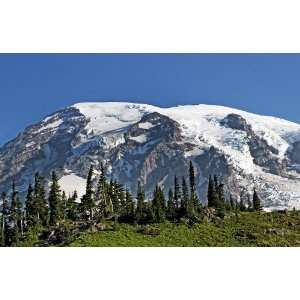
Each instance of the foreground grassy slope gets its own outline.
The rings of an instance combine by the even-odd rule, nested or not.
[[[115,229],[113,226],[108,226],[107,230],[91,233],[81,233],[79,237],[69,244],[69,246],[77,247],[109,247],[114,246],[119,247],[142,247],[146,246],[155,247],[188,246],[192,247],[197,246],[219,246],[223,247],[234,246],[300,246],[300,212],[282,212],[264,213],[244,212],[237,217],[234,215],[226,216],[224,220],[217,220],[209,222],[204,222],[190,226],[183,224],[176,224],[168,223],[144,226],[138,225],[119,224]]]

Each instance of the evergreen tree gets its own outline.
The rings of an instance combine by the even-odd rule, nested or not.
[[[231,210],[235,210],[236,208],[236,204],[231,194],[230,195],[230,199],[229,203],[230,201],[230,206]]]
[[[143,190],[141,185],[139,181],[138,185],[137,196],[137,202],[136,215],[136,219],[138,223],[143,222],[145,218],[145,195],[144,190]]]
[[[135,211],[135,206],[133,198],[131,194],[128,189],[126,189],[125,194],[125,208],[124,217],[125,221],[132,222],[134,221]]]
[[[67,218],[67,204],[68,200],[65,192],[64,190],[62,193],[61,199],[62,209],[62,219],[65,221]]]
[[[22,206],[18,195],[18,191],[16,189],[15,182],[13,182],[12,189],[11,203],[10,212],[10,241],[11,245],[17,245],[21,236],[22,236],[23,230],[22,221],[23,223],[22,216]]]
[[[216,190],[217,190],[217,198],[218,202],[217,203],[217,207],[220,208],[222,207],[223,209],[225,206],[225,200],[224,189],[224,185],[223,183],[219,183]]]
[[[60,222],[62,218],[62,212],[61,193],[60,188],[58,183],[58,179],[56,173],[52,171],[52,180],[50,188],[49,197],[48,202],[49,200],[50,216],[50,225],[58,225]]]
[[[156,216],[155,216],[153,208],[152,201],[147,201],[149,202],[145,202],[144,211],[144,218],[143,223],[153,223],[157,222],[156,220]]]
[[[214,206],[216,209],[217,216],[221,218],[224,218],[225,214],[225,208],[226,204],[224,192],[224,184],[220,182],[219,181],[217,176],[215,174],[214,179],[213,198]]]
[[[35,199],[34,190],[31,184],[30,183],[28,188],[25,205],[26,217],[26,228],[28,229],[34,226],[38,223],[38,218],[36,204]]]
[[[112,205],[112,212],[116,215],[118,215],[120,211],[120,201],[121,189],[122,189],[120,185],[115,181],[111,180],[110,185],[110,197]]]
[[[165,201],[163,192],[161,188],[157,185],[154,192],[153,197],[152,204],[152,208],[154,216],[154,222],[156,223],[160,223],[165,221]]]
[[[190,200],[189,194],[188,185],[187,187],[186,181],[184,177],[182,177],[182,190],[181,207],[181,217],[186,217],[188,216],[188,212],[189,198]]]
[[[86,185],[86,192],[81,201],[82,207],[83,217],[86,218],[91,221],[94,217],[95,204],[94,200],[93,181],[92,183],[93,178],[93,174],[94,170],[93,166],[91,166],[88,173]]]
[[[213,178],[214,185],[215,197],[214,195],[215,206],[213,206],[217,208],[219,205],[219,183],[218,176],[216,175],[214,175],[214,180]]]
[[[174,221],[176,218],[176,210],[175,206],[174,197],[172,189],[170,189],[168,194],[167,211],[166,213],[167,217],[170,221]]]
[[[225,207],[225,211],[231,211],[232,209],[230,198],[228,201],[226,198],[224,206]]]
[[[175,207],[177,211],[178,211],[180,207],[181,196],[180,185],[177,177],[175,174],[174,181],[174,197]]]
[[[199,200],[196,191],[196,187],[195,174],[194,167],[192,161],[190,161],[189,168],[189,174],[190,192],[190,197],[189,210],[189,214],[195,214],[199,207]]]
[[[9,207],[6,193],[4,191],[1,196],[2,205],[1,210],[1,234],[0,245],[1,247],[8,246],[9,244]]]
[[[218,191],[218,187],[219,185],[218,180],[216,176],[214,176],[214,179],[213,179],[210,174],[209,178],[208,187],[207,199],[208,197],[208,207],[210,207],[217,208],[219,203]]]
[[[120,215],[122,215],[126,206],[126,192],[124,186],[118,182],[116,182],[116,187],[118,198],[118,202],[119,206],[117,210],[117,213]]]
[[[214,183],[212,179],[211,175],[209,176],[208,187],[207,197],[208,203],[208,207],[215,207],[215,196]]]
[[[96,193],[95,198],[95,202],[97,206],[98,210],[98,220],[101,220],[103,217],[107,217],[112,214],[113,210],[113,207],[111,199],[109,194],[111,189],[110,185],[107,182],[107,180],[105,174],[105,170],[103,165],[101,162],[100,172],[100,176],[98,181]]]
[[[261,203],[261,201],[255,189],[254,188],[253,199],[253,208],[255,211],[259,211],[262,210]]]
[[[72,195],[73,196],[68,197],[67,204],[66,212],[66,216],[69,220],[76,221],[78,217],[77,214],[77,206],[78,206],[76,201],[78,197],[76,189]]]
[[[44,178],[39,175],[39,173],[35,173],[34,194],[34,198],[33,205],[31,213],[32,213],[32,218],[35,223],[32,225],[36,225],[38,223],[44,226],[47,226],[49,221],[49,210],[48,203],[46,198],[46,194],[44,184]]]

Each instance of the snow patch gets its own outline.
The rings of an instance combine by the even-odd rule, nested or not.
[[[141,135],[136,137],[132,137],[131,135],[130,139],[142,144],[147,142],[147,136],[144,134]]]
[[[138,126],[139,128],[147,130],[152,128],[156,126],[149,122],[145,122],[143,123],[139,123]]]
[[[63,122],[61,119],[59,119],[55,121],[46,125],[41,127],[36,133],[40,133],[44,131],[50,130],[51,129],[55,129],[59,127]]]
[[[83,178],[78,176],[73,173],[72,173],[62,177],[59,181],[59,184],[62,190],[65,191],[65,192],[67,196],[72,195],[75,190],[76,190],[78,195],[78,199],[79,201],[84,194],[85,194],[86,188],[86,179]]]
[[[188,158],[189,157],[202,155],[204,152],[204,150],[199,148],[194,148],[193,150],[185,152],[184,154],[185,158]]]
[[[139,122],[144,115],[155,110],[155,107],[150,105],[128,103],[112,102],[105,102],[101,103],[83,103],[75,104],[73,107],[77,108],[89,121],[86,130],[93,130],[95,135],[99,135],[106,132],[109,132],[127,127],[135,123]]]

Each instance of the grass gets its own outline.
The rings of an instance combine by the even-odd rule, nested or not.
[[[216,220],[213,222],[204,222],[190,226],[183,224],[177,224],[169,223],[149,225],[137,225],[121,224],[115,228],[109,225],[107,230],[91,233],[81,233],[79,237],[69,244],[69,246],[76,247],[208,247],[236,247],[269,246],[277,247],[286,246],[300,246],[300,212],[280,212],[264,213],[244,212],[237,217],[233,215],[227,217],[223,220]]]

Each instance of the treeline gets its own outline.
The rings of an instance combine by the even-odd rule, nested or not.
[[[33,185],[29,185],[24,205],[23,206],[14,182],[12,186],[12,191],[9,198],[6,193],[2,193],[1,220],[0,228],[1,232],[0,240],[1,246],[16,246],[34,232],[38,232],[42,229],[50,231],[66,223],[79,224],[97,224],[109,219],[119,222],[143,224],[160,223],[167,221],[176,222],[184,219],[191,223],[201,221],[201,215],[205,207],[200,200],[197,194],[195,171],[192,162],[190,162],[187,177],[174,177],[174,186],[168,191],[167,198],[160,186],[156,186],[151,199],[146,199],[142,184],[138,183],[137,192],[135,196],[119,182],[115,180],[107,180],[103,164],[96,184],[94,184],[94,169],[91,165],[87,178],[85,195],[79,200],[76,190],[72,195],[67,195],[61,190],[56,173],[52,173],[50,188],[48,194],[46,192],[44,178],[36,173]],[[225,197],[224,184],[215,176],[210,176],[207,195],[208,200],[207,207],[215,210],[217,216],[224,218],[226,211],[261,210],[260,198],[254,190],[253,200],[244,205],[242,198],[239,203],[231,197]]]
[[[262,210],[261,201],[260,197],[258,195],[256,190],[254,188],[252,200],[248,194],[246,202],[241,194],[239,202],[230,195],[229,197],[225,197],[224,190],[224,183],[220,182],[217,176],[209,176],[208,184],[207,201],[208,199],[207,206],[216,209],[217,213],[220,217],[224,217],[226,211],[258,211]]]

